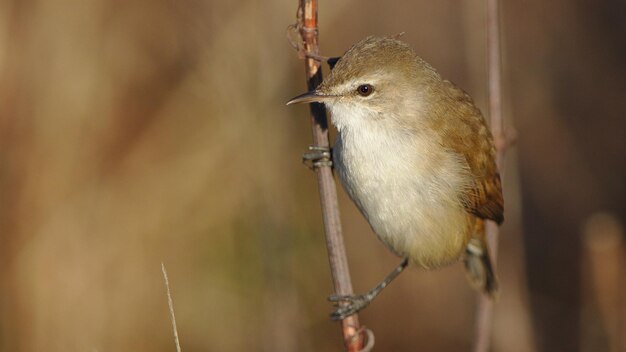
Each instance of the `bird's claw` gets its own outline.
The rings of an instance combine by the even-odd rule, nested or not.
[[[314,146],[309,146],[309,152],[303,154],[302,158],[302,162],[308,167],[313,170],[316,168],[327,166],[328,167],[332,167],[332,153],[330,147]]]
[[[336,310],[330,314],[331,320],[342,320],[349,316],[354,314],[368,306],[371,301],[374,298],[367,294],[364,295],[332,295],[328,297],[328,300],[332,302],[338,306]],[[341,302],[348,302],[348,305],[341,305],[340,306]]]
[[[336,304],[339,304],[339,302],[352,302],[365,299],[365,295],[330,295],[327,300]]]

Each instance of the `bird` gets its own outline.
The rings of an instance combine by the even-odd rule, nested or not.
[[[425,269],[434,269],[463,260],[470,283],[490,297],[497,296],[498,284],[485,236],[485,220],[503,223],[504,203],[500,176],[495,160],[496,151],[492,134],[482,114],[469,95],[450,81],[445,79],[407,44],[397,38],[369,36],[355,44],[341,56],[330,73],[317,88],[291,99],[286,105],[298,103],[321,103],[326,106],[337,132],[332,153],[332,165],[344,189],[366,219],[377,237],[394,253],[404,259],[384,280],[366,294],[328,297],[339,306],[330,316],[334,319],[342,319],[364,308],[394,279],[410,264]]]

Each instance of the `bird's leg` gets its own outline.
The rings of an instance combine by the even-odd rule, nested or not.
[[[361,310],[370,304],[378,294],[402,272],[408,266],[408,258],[406,258],[376,286],[365,294],[344,296],[340,295],[332,295],[327,299],[339,306],[341,302],[347,302],[349,304],[338,307],[335,311],[331,313],[331,319],[336,320],[341,320]]]
[[[309,146],[309,152],[304,153],[302,157],[302,162],[308,167],[313,170],[313,169],[325,166],[332,167],[332,157],[331,148],[327,147],[317,146]]]
[[[302,59],[306,57],[311,58],[317,61],[323,62],[327,62],[331,70],[333,69],[340,57],[329,57],[310,52],[305,49],[303,40],[299,33],[302,28],[297,24],[293,24],[288,26],[287,31],[287,39],[295,50],[298,52],[298,56]]]
[[[328,57],[316,54],[306,52],[308,53],[304,54],[308,57],[321,62],[323,61],[327,63],[329,66],[331,70],[332,70],[341,57]]]

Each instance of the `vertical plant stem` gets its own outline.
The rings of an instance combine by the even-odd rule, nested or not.
[[[327,248],[334,287],[336,295],[352,295],[353,291],[343,239],[338,204],[336,187],[331,169],[328,165],[315,168],[318,182],[323,220],[325,229]],[[300,0],[298,12],[298,27],[304,43],[304,49],[307,53],[318,54],[318,0]],[[325,108],[322,104],[314,103],[310,105],[313,142],[314,146],[325,147],[330,147],[327,121]],[[346,350],[352,352],[360,351],[363,345],[363,340],[359,326],[358,315],[354,314],[341,321],[342,329]],[[306,55],[305,60],[305,67],[308,89],[313,90],[322,82],[321,63]]]
[[[591,319],[585,319],[581,324],[581,334],[583,338],[583,345],[594,346],[589,341],[585,342],[585,336],[596,336],[589,331],[601,325],[607,344],[607,351],[613,352],[626,351],[626,299],[626,268],[624,258],[626,258],[626,248],[624,244],[624,232],[620,222],[613,214],[603,213],[597,213],[588,218],[584,227],[583,240],[583,251],[582,274],[584,305],[588,307],[594,307],[596,312]]]
[[[180,342],[179,340],[177,327],[176,322],[174,309],[172,296],[171,295],[169,282],[167,273],[163,261],[161,265],[162,272],[166,288],[168,303],[174,338],[176,349],[177,352],[181,352]]]
[[[496,147],[496,163],[501,175],[503,174],[503,163],[507,140],[505,135],[502,111],[501,61],[500,21],[498,0],[487,0],[487,33],[489,104],[490,125]],[[486,352],[490,350],[493,319],[494,302],[485,294],[481,294],[478,298],[476,321],[474,352]],[[499,228],[494,222],[488,221],[486,227],[486,234],[493,265],[497,267],[498,242]]]

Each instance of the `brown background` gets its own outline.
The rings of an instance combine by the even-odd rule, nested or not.
[[[295,20],[296,1],[100,0],[5,0],[0,5],[0,351],[174,351],[160,262],[167,264],[183,351],[340,351],[339,327],[327,319],[331,308],[325,299],[331,289],[314,175],[299,163],[301,153],[311,141],[306,107],[284,107],[285,100],[305,90],[303,66],[285,39],[285,28]],[[495,315],[494,351],[610,351],[611,330],[600,310],[581,235],[586,218],[598,211],[610,212],[620,222],[626,218],[626,63],[626,5],[620,1],[502,1],[503,18],[505,110],[508,127],[517,130],[518,144],[507,156],[505,176],[506,220],[501,238],[500,275],[503,290]],[[444,75],[469,92],[486,112],[484,1],[445,0],[380,2],[351,1],[321,2],[321,53],[336,56],[368,34],[387,35],[406,32],[403,38]],[[377,351],[462,351],[471,347],[475,296],[466,283],[460,264],[432,272],[409,269],[362,314],[362,322],[377,334]],[[366,290],[399,262],[375,239],[369,227],[341,190],[342,216],[355,289]],[[623,300],[611,312],[624,311]]]

